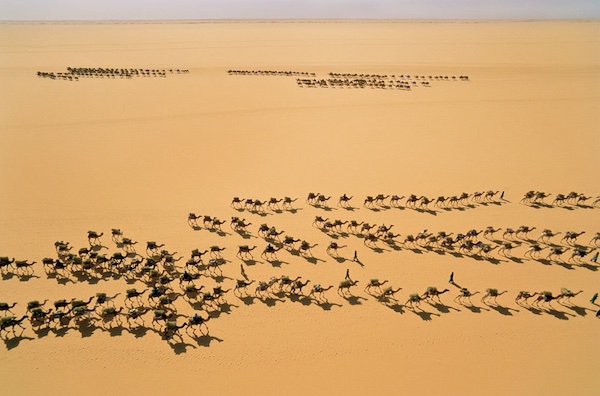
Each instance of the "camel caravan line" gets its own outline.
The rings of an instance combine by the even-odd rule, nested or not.
[[[571,209],[579,207],[580,208],[600,208],[600,196],[595,197],[573,191],[567,194],[562,194],[560,193],[555,195],[551,203],[546,203],[545,198],[551,199],[552,194],[540,191],[529,190],[531,191],[526,192],[520,202],[521,203],[533,207],[562,207]]]
[[[130,79],[140,77],[155,77],[164,78],[170,75],[176,75],[188,74],[191,72],[186,69],[144,69],[140,68],[136,69],[130,68],[91,68],[67,67],[66,72],[48,72],[38,71],[37,76],[41,78],[48,78],[53,80],[74,81],[79,81],[79,79],[92,78],[104,78],[113,79],[117,78],[126,79]]]

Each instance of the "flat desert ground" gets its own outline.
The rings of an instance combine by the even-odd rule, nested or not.
[[[76,250],[88,246],[87,230],[101,232],[102,255],[122,251],[110,240],[112,227],[138,243],[135,250],[145,257],[147,240],[160,243],[177,258],[180,273],[193,248],[224,247],[222,276],[208,273],[194,282],[197,286],[232,288],[241,276],[238,245],[256,245],[254,260],[243,264],[248,278],[259,282],[284,275],[311,280],[304,293],[314,284],[335,287],[324,294],[329,303],[283,293],[261,298],[254,295],[255,281],[244,298],[227,292],[224,303],[210,313],[209,336],[183,335],[167,342],[151,327],[151,313],[140,330],[95,320],[81,326],[32,328],[27,319],[22,330],[3,332],[0,363],[3,394],[168,394],[194,391],[218,394],[447,394],[596,395],[600,389],[600,355],[598,307],[589,300],[600,288],[598,265],[586,258],[570,260],[572,250],[547,261],[548,248],[537,259],[525,257],[526,237],[504,256],[496,249],[487,258],[474,254],[402,243],[407,235],[428,232],[466,233],[469,229],[535,227],[528,237],[535,241],[543,228],[562,233],[550,240],[559,246],[566,231],[585,232],[575,242],[589,247],[593,235],[600,231],[600,209],[590,205],[599,194],[600,148],[600,25],[599,21],[455,22],[224,21],[196,23],[4,23],[0,25],[0,255],[36,263],[30,276],[5,267],[0,284],[0,301],[19,303],[12,311],[20,318],[30,300],[78,299],[148,287],[139,280],[111,274],[99,278],[47,275],[40,261],[45,257],[56,258],[55,241],[67,241]],[[430,204],[427,211],[385,205],[373,210],[362,205],[367,196],[386,195],[449,196],[488,190],[505,192],[486,203],[468,202],[449,209]],[[408,82],[412,90],[391,87],[299,86],[296,75],[235,74],[230,71],[304,71],[317,80],[332,78],[330,74],[382,76]],[[370,247],[352,233],[323,232],[312,225],[315,217],[391,225],[399,236],[396,246],[379,241]],[[272,261],[259,257],[267,242],[257,234],[262,223],[317,245],[310,260],[282,249]],[[66,67],[165,70],[165,77],[90,77],[72,81],[39,77],[37,72],[66,72]],[[186,222],[189,212],[229,220],[236,215],[251,223],[246,240],[225,223],[221,232],[193,228]],[[297,198],[292,210],[237,211],[229,205],[234,197],[265,200],[286,196]],[[535,306],[514,303],[519,290],[560,292],[561,288],[584,292],[567,301]],[[390,281],[385,286],[401,287],[394,300],[380,301],[363,290],[371,278]],[[405,304],[410,294],[423,293],[428,286],[450,289],[438,303],[424,302],[414,310]],[[556,195],[573,191],[593,197],[584,204],[552,205]],[[174,302],[179,325],[194,313],[208,314],[182,298]],[[519,202],[529,189],[553,194],[541,206],[526,205]],[[454,302],[459,289],[447,281],[452,271],[456,285],[480,292],[470,304]],[[335,292],[347,269],[357,284],[346,299]],[[324,208],[304,202],[310,191],[332,197]],[[487,287],[508,290],[493,303],[480,302]],[[343,193],[353,196],[350,210],[339,207],[336,202]],[[337,260],[325,251],[331,240],[341,245]],[[504,230],[487,239],[481,233],[477,240],[497,246]],[[124,305],[123,294],[114,300],[117,307]],[[355,250],[361,262],[351,261]]]

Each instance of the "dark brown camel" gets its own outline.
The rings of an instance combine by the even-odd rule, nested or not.
[[[359,281],[353,281],[350,279],[346,279],[342,281],[341,281],[339,285],[337,290],[339,295],[345,296],[345,294],[346,290],[349,294],[350,292],[350,287],[352,287],[359,283],[357,282]]]
[[[496,298],[501,295],[507,293],[508,291],[504,290],[506,291],[499,292],[498,289],[492,288],[488,288],[487,290],[486,288],[486,292],[482,297],[481,302],[487,305],[488,305],[488,302],[493,301],[496,305],[497,303]]]

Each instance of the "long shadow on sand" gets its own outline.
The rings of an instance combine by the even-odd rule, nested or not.
[[[7,350],[11,350],[17,347],[24,341],[31,341],[35,339],[36,338],[25,336],[23,336],[22,334],[17,336],[13,336],[9,338],[1,337],[4,342],[5,346]]]

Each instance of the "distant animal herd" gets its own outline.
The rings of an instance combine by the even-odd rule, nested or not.
[[[508,291],[493,287],[472,291],[451,274],[448,283],[455,289],[454,306],[445,304],[440,296],[452,290],[428,285],[423,293],[409,293],[400,300],[397,294],[403,289],[378,278],[357,280],[352,277],[350,265],[335,287],[340,300],[331,303],[326,294],[334,285],[287,274],[252,280],[247,274],[253,266],[266,264],[279,269],[286,259],[304,261],[314,264],[332,261],[365,266],[357,251],[366,248],[379,253],[394,252],[432,253],[493,263],[534,261],[544,265],[557,265],[572,269],[578,267],[598,272],[597,260],[600,243],[600,231],[584,240],[585,231],[540,229],[539,236],[529,237],[537,228],[526,226],[462,230],[458,232],[422,230],[402,236],[392,232],[393,224],[370,224],[364,221],[327,218],[323,215],[338,210],[348,213],[359,211],[409,210],[431,214],[440,211],[459,211],[492,205],[501,206],[510,204],[503,192],[490,190],[433,198],[411,194],[406,196],[378,194],[359,199],[343,194],[332,207],[328,204],[333,197],[310,192],[303,203],[322,213],[314,216],[312,225],[330,240],[319,248],[326,258],[316,253],[319,244],[294,236],[267,223],[254,224],[239,216],[245,212],[256,220],[269,215],[298,212],[297,199],[289,197],[261,199],[233,197],[229,207],[238,213],[227,221],[211,215],[188,213],[187,224],[193,231],[207,231],[224,238],[234,235],[221,227],[229,221],[229,229],[243,241],[254,239],[262,240],[262,246],[240,243],[235,253],[226,258],[225,247],[215,245],[193,249],[184,256],[166,249],[162,243],[147,240],[144,251],[135,248],[138,244],[119,229],[112,229],[110,238],[117,250],[110,254],[101,253],[108,247],[103,244],[104,233],[89,230],[87,236],[88,244],[74,252],[70,242],[58,241],[54,243],[55,256],[44,258],[39,262],[0,256],[0,271],[4,282],[15,277],[24,282],[37,277],[36,268],[42,267],[46,277],[63,284],[82,282],[96,284],[100,281],[123,280],[129,285],[142,284],[143,288],[129,287],[111,295],[101,290],[91,296],[62,298],[53,302],[40,298],[26,302],[0,302],[0,334],[7,344],[26,338],[27,325],[37,335],[50,332],[62,335],[69,331],[79,331],[88,335],[99,329],[113,333],[125,330],[139,337],[149,332],[158,334],[172,346],[186,345],[190,339],[206,346],[218,338],[210,334],[208,323],[238,307],[227,297],[230,293],[246,306],[258,301],[270,306],[290,300],[330,310],[344,302],[352,306],[370,298],[397,312],[412,311],[426,321],[439,314],[422,308],[422,302],[443,314],[462,307],[472,311],[493,310],[509,316],[515,309],[499,304],[497,299]],[[590,309],[571,302],[584,291],[565,287],[556,292],[545,290],[512,292],[517,305],[536,314],[547,313],[565,320],[570,316],[585,316]],[[592,210],[600,208],[600,196],[593,197],[580,193],[556,194],[551,204],[544,201],[552,195],[541,191],[526,192],[518,204],[538,207]],[[235,279],[223,274],[223,266],[231,276],[233,260],[238,260]],[[352,242],[349,238],[356,238],[363,242],[344,253]],[[482,294],[481,307],[470,300],[476,294]],[[588,291],[591,304],[595,305],[598,294]],[[353,293],[359,283],[365,285],[362,293]],[[261,252],[259,261],[252,253],[256,248]],[[553,300],[565,310],[552,306]],[[185,340],[182,328],[190,338]],[[175,303],[180,299],[187,304]]]
[[[164,78],[169,75],[180,74],[188,74],[191,72],[186,69],[162,69],[124,68],[106,68],[100,67],[96,68],[76,67],[67,67],[66,72],[50,72],[38,71],[37,76],[41,78],[46,78],[54,80],[71,81],[78,81],[85,78],[104,78],[113,79],[117,78],[126,79],[130,79],[140,77],[155,77]]]

